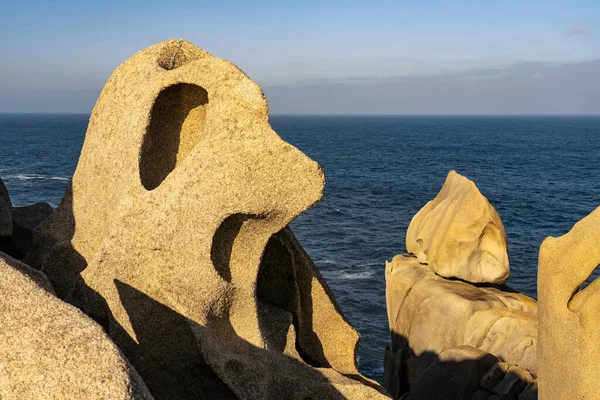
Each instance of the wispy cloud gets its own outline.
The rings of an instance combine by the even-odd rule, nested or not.
[[[592,30],[589,28],[581,26],[575,26],[570,28],[567,32],[568,35],[572,36],[587,37],[592,35]]]

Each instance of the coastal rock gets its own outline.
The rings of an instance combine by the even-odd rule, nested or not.
[[[4,237],[12,235],[12,217],[10,211],[12,206],[8,192],[1,178],[0,181],[0,237]]]
[[[391,392],[394,385],[399,387],[400,394],[411,389],[421,376],[444,351],[464,345],[470,345],[493,354],[508,362],[522,364],[535,373],[537,366],[536,357],[537,335],[537,306],[535,300],[502,286],[494,287],[477,286],[463,281],[446,279],[436,274],[427,266],[420,264],[418,258],[407,255],[397,255],[386,266],[386,297],[388,317],[392,339],[392,347],[388,352],[384,381],[391,385],[385,387]]]
[[[598,331],[600,324],[600,280],[596,279],[585,288],[580,289],[600,263],[600,207],[575,224],[568,233],[558,238],[550,237],[546,238],[540,247],[538,274],[539,330],[538,362],[540,398],[545,400],[572,399],[600,399],[600,338]]]
[[[537,314],[533,312],[527,312],[516,309],[506,308],[493,308],[475,312],[466,324],[464,344],[472,346],[495,355],[504,360],[508,360],[525,368],[533,373],[537,373],[537,341],[538,329]]]
[[[484,375],[500,360],[489,353],[467,346],[444,350],[424,373],[408,396],[405,400],[422,400],[426,399],[447,400],[471,400],[481,387],[480,383]]]
[[[429,202],[413,217],[406,234],[406,247],[408,252],[414,254],[421,263],[427,264],[438,274],[447,278],[456,278],[475,283],[506,283],[510,273],[507,251],[507,236],[500,217],[494,208],[480,192],[472,181],[458,174],[454,171],[450,171],[443,186],[437,196]]]
[[[537,399],[537,386],[533,376],[524,368],[517,365],[503,362],[496,357],[484,351],[468,346],[462,346],[442,352],[439,356],[425,372],[416,384],[413,390],[402,399],[407,400],[422,400],[426,399],[447,400],[466,400]]]
[[[152,399],[141,379],[104,332],[100,326],[80,311],[55,297],[50,283],[42,273],[0,252],[0,397],[4,400],[51,399]]]
[[[112,73],[92,113],[80,159],[69,189],[55,213],[39,226],[27,261],[47,274],[60,297],[77,306],[103,325],[140,374],[156,398],[384,398],[383,389],[358,373],[355,357],[358,334],[347,322],[319,273],[286,226],[289,222],[321,198],[325,181],[320,166],[280,138],[269,125],[267,104],[261,89],[233,64],[214,57],[188,42],[172,39],[139,52]]]
[[[53,213],[52,207],[47,203],[36,203],[30,205],[19,207],[12,207],[11,210],[13,231],[10,237],[0,239],[0,250],[18,259],[24,258],[31,247],[33,242],[34,229],[42,222]]]

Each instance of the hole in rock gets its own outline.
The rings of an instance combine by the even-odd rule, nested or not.
[[[208,99],[208,94],[206,90],[197,85],[185,83],[178,83],[163,89],[157,97],[151,111],[150,120],[142,144],[139,162],[141,184],[148,190],[155,189],[185,158],[197,143],[204,132]]]
[[[186,42],[183,40],[172,40],[165,44],[158,54],[157,62],[160,67],[168,71],[176,69],[198,58],[199,55],[197,51],[190,50],[190,43]]]
[[[297,305],[296,302],[297,297],[296,280],[292,255],[289,250],[281,240],[276,236],[272,236],[268,242],[263,255],[259,269],[257,281],[257,298],[264,303],[271,304],[276,306],[288,312],[295,314]]]

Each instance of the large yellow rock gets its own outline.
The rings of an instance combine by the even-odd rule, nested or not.
[[[397,255],[386,266],[386,299],[389,325],[392,337],[392,348],[388,350],[384,381],[390,392],[403,392],[411,389],[427,369],[444,351],[464,345],[468,345],[493,354],[505,361],[521,365],[535,373],[537,366],[536,352],[537,340],[537,303],[529,297],[500,287],[480,287],[463,281],[446,279],[436,274],[427,266],[420,264],[416,257],[405,255]]]
[[[55,297],[49,280],[40,272],[0,252],[0,398],[4,400],[57,399],[152,399],[140,377],[105,333],[100,326],[80,311]]]
[[[170,40],[141,51],[120,66],[109,79],[92,113],[79,162],[70,188],[55,213],[38,228],[36,243],[27,260],[48,275],[60,296],[100,321],[137,369],[155,398],[300,398],[382,398],[381,387],[361,377],[354,361],[358,335],[344,318],[319,273],[288,230],[281,231],[294,218],[321,198],[325,181],[320,167],[297,149],[280,139],[269,125],[267,104],[261,89],[233,64],[215,57],[184,40]]]
[[[558,238],[549,237],[542,243],[539,254],[538,280],[539,326],[539,344],[538,348],[539,370],[539,390],[540,398],[545,400],[572,399],[600,399],[600,280],[596,279],[584,289],[578,290],[600,263],[600,208],[597,209],[580,221],[566,234]]]
[[[510,272],[507,251],[507,236],[500,216],[486,198],[480,192],[473,182],[451,170],[443,186],[437,196],[429,202],[413,217],[406,234],[406,247],[408,252],[416,255],[420,262],[427,264],[439,275],[449,278],[457,278],[475,283],[503,283],[507,281]]]

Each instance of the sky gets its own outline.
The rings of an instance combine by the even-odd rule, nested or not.
[[[272,114],[600,114],[600,1],[424,1],[262,1],[86,1],[0,1],[0,112],[90,113],[102,87],[114,69],[138,50],[170,38],[183,38],[237,65],[264,89]]]

